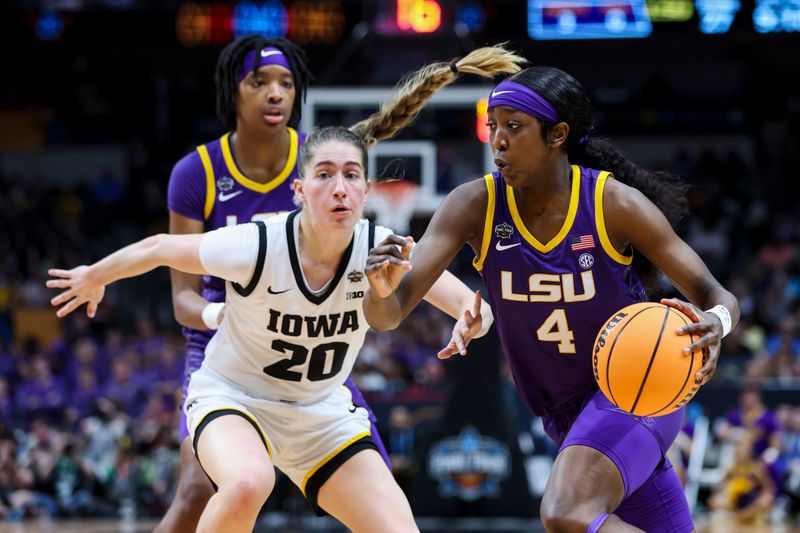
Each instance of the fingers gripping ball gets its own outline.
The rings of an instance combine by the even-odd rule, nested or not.
[[[657,416],[669,414],[682,407],[692,398],[699,388],[695,381],[696,374],[703,367],[703,355],[701,351],[685,354],[683,349],[697,338],[693,335],[677,335],[676,329],[693,321],[681,312],[659,303],[644,302],[631,305],[614,314],[602,327],[596,339],[593,354],[593,368],[595,378],[600,388],[609,400],[622,409],[638,416]]]

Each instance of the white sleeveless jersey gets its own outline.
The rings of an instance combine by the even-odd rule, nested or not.
[[[391,233],[387,228],[373,226],[364,218],[356,224],[353,237],[334,276],[322,291],[315,293],[308,288],[300,266],[296,229],[299,211],[273,216],[265,222],[257,222],[258,232],[253,232],[253,223],[217,230],[230,233],[225,242],[238,243],[246,235],[248,249],[257,249],[252,239],[258,238],[258,254],[248,283],[227,282],[225,315],[219,330],[207,346],[203,364],[251,396],[302,404],[313,403],[327,396],[344,383],[352,369],[368,328],[362,309],[362,301],[368,286],[364,270],[369,250]],[[224,244],[216,253],[224,252]]]

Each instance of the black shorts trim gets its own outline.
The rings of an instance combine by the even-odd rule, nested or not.
[[[359,452],[369,449],[379,451],[371,436],[365,436],[344,449],[319,468],[308,480],[305,487],[305,496],[315,513],[319,516],[323,516],[327,514],[318,504],[318,495],[321,487],[333,474],[342,464]]]
[[[198,426],[195,432],[192,444],[193,450],[195,457],[214,488],[217,492],[218,487],[211,478],[206,471],[199,459],[197,451],[197,446],[201,433],[210,422],[222,416],[231,415],[237,415],[249,422],[254,428],[258,434],[269,456],[271,457],[271,451],[268,443],[259,426],[254,420],[244,412],[230,408],[213,411],[205,416]]]

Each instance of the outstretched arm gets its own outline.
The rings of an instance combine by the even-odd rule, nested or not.
[[[680,328],[678,333],[684,335],[692,334],[698,336],[698,340],[687,345],[686,354],[699,350],[707,351],[708,357],[705,364],[696,377],[701,385],[709,381],[715,370],[720,353],[722,336],[738,323],[740,313],[737,299],[716,280],[697,253],[676,234],[661,211],[639,191],[612,179],[607,182],[604,192],[603,202],[607,228],[612,244],[619,251],[629,244],[639,251],[673,282],[678,289],[689,301],[674,299],[663,299],[662,303],[677,308],[691,318],[695,323]],[[719,312],[726,316],[725,332],[720,315],[703,310],[712,310],[717,306],[724,307]]]
[[[49,270],[48,274],[56,279],[47,280],[46,287],[66,289],[50,301],[53,306],[62,306],[57,312],[57,317],[64,317],[87,302],[87,316],[93,317],[104,294],[105,286],[117,280],[137,276],[161,266],[168,266],[187,273],[200,274],[207,273],[201,263],[199,253],[200,244],[204,234],[175,235],[159,234],[144,239],[119,250],[90,266],[80,266],[70,270],[54,269]]]
[[[80,266],[70,270],[53,269],[48,272],[53,278],[47,282],[47,287],[66,289],[50,301],[53,306],[63,305],[56,315],[62,318],[87,302],[87,316],[93,317],[104,293],[105,286],[120,279],[138,276],[160,266],[168,266],[174,269],[193,274],[209,274],[245,285],[252,275],[260,246],[256,224],[244,224],[239,226],[226,227],[203,234],[185,234],[181,235],[161,234],[149,237],[119,250],[90,266]]]

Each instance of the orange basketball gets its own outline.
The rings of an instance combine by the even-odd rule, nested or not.
[[[685,354],[684,348],[697,339],[697,335],[676,335],[676,329],[692,322],[686,315],[675,309],[659,303],[645,302],[628,306],[615,313],[602,327],[596,339],[593,354],[593,368],[595,378],[600,388],[609,400],[622,409],[639,416],[655,416],[668,414],[682,407],[692,398],[700,387],[695,383],[696,373],[703,367],[703,355],[701,351]]]

